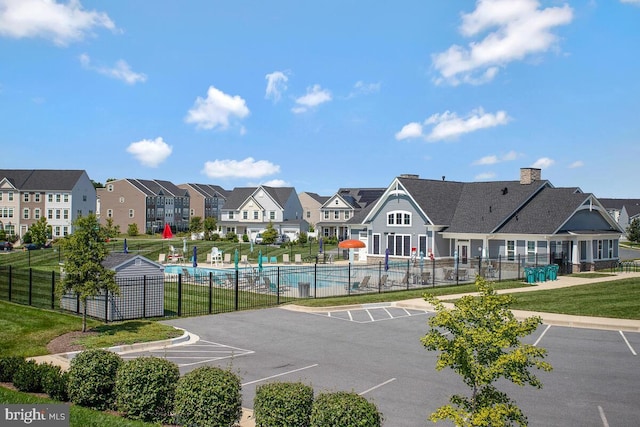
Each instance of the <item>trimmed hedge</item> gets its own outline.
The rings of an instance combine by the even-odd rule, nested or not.
[[[71,360],[69,372],[69,395],[71,402],[87,407],[100,410],[114,409],[115,397],[115,380],[118,369],[123,362],[118,354],[102,349],[94,349],[81,352]]]
[[[241,418],[242,412],[241,387],[240,378],[232,372],[217,367],[203,366],[192,371],[180,378],[176,389],[174,410],[177,423],[181,425],[226,426],[234,426]]]
[[[261,427],[279,426],[286,427],[308,427],[309,425],[314,396],[314,392],[312,387],[299,382],[295,383],[279,382],[275,382],[261,385],[257,387],[254,402],[254,415],[256,426]]]
[[[13,384],[18,391],[25,392],[39,393],[43,392],[42,380],[45,368],[33,360],[28,360],[21,364],[15,372],[13,376]]]
[[[26,363],[25,357],[15,356],[0,357],[0,382],[13,382],[13,377],[18,368],[23,364]]]
[[[58,366],[50,364],[43,364],[42,367],[43,371],[42,384],[43,391],[49,395],[53,399],[64,402],[69,400],[68,392],[69,374],[68,372],[64,371]]]
[[[118,369],[115,386],[117,407],[127,418],[153,422],[165,422],[170,421],[176,387],[181,375],[177,365],[165,359],[154,357],[141,357],[126,362]]]
[[[376,406],[365,398],[353,392],[334,392],[320,394],[315,400],[312,409],[310,427],[332,427],[336,426],[345,427],[381,427],[383,419],[382,414],[378,411]]]

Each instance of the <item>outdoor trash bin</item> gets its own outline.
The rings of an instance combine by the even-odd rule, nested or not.
[[[308,282],[299,282],[298,285],[299,297],[302,298],[308,298],[310,295],[310,283]]]
[[[535,282],[535,271],[533,268],[529,267],[525,267],[525,273],[528,285],[529,284],[534,284]]]
[[[545,282],[546,280],[546,268],[544,267],[538,267],[537,270],[537,281],[541,282]]]

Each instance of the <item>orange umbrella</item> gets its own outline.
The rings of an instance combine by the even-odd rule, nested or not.
[[[359,240],[353,239],[347,239],[349,240],[344,240],[340,242],[339,241],[338,247],[341,248],[353,249],[356,248],[362,248],[366,247],[365,243]]]

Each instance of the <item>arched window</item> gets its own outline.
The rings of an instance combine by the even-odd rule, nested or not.
[[[403,226],[407,227],[411,226],[411,222],[412,216],[411,212],[405,211],[392,211],[387,213],[387,226]]]

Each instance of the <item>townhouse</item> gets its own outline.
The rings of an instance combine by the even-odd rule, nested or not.
[[[155,180],[131,179],[127,178],[107,182],[104,187],[97,190],[99,202],[98,209],[101,224],[105,225],[108,218],[112,218],[114,226],[119,226],[120,232],[126,233],[130,224],[136,224],[139,233],[152,233],[161,232],[167,223],[174,231],[179,232],[188,230],[190,218],[190,195],[188,190],[181,188],[166,180]]]
[[[96,191],[93,184],[84,170],[53,170],[23,169],[6,169],[0,171],[0,226],[9,235],[14,235],[21,239],[28,231],[30,226],[43,217],[47,218],[47,223],[51,226],[52,238],[58,238],[63,237],[73,232],[73,222],[80,216],[84,216],[95,212],[96,206]]]

